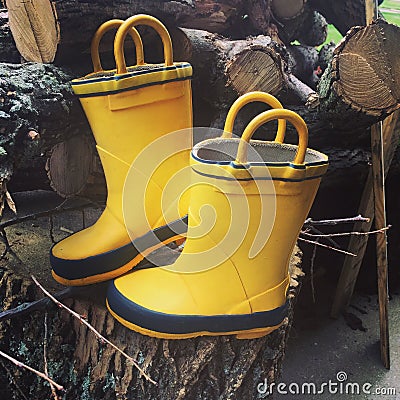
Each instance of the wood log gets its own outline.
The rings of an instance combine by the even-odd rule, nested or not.
[[[250,340],[239,340],[232,336],[211,337],[183,340],[161,340],[141,335],[127,329],[114,320],[104,307],[106,284],[88,286],[72,299],[62,301],[87,319],[99,332],[135,359],[158,385],[154,385],[139,376],[137,369],[117,352],[100,341],[83,325],[69,314],[55,306],[9,319],[0,325],[0,338],[3,351],[40,370],[44,370],[43,361],[44,313],[48,313],[47,359],[50,376],[66,388],[65,397],[73,399],[164,399],[192,399],[196,398],[219,399],[246,399],[257,398],[257,384],[277,382],[293,317],[293,310],[301,285],[300,256],[294,254],[291,263],[292,280],[289,297],[290,305],[289,315],[280,329],[267,337]],[[17,262],[9,255],[0,260],[0,300],[3,310],[9,310],[20,305],[43,297],[29,276],[31,270],[41,283],[53,293],[60,289],[51,277],[47,254],[50,244],[48,217],[36,219],[34,228],[31,220],[5,228],[11,243],[22,264],[17,264],[18,274],[11,269]],[[5,360],[0,361],[0,382],[4,399],[17,399],[20,395],[18,387],[33,398],[47,398],[51,395],[49,387],[29,372],[17,369]],[[60,225],[80,229],[80,211],[66,215],[59,215],[53,218],[53,234],[59,231]],[[36,205],[41,202],[33,201],[32,194],[27,194],[27,204]]]
[[[50,376],[65,387],[67,398],[136,399],[184,399],[202,398],[206,395],[208,399],[233,399],[256,398],[258,384],[277,382],[279,377],[293,316],[293,306],[300,286],[290,289],[291,303],[289,317],[279,330],[264,338],[249,340],[238,340],[233,337],[206,337],[178,341],[158,340],[132,332],[116,322],[103,306],[99,306],[92,300],[82,300],[76,299],[64,302],[71,308],[85,316],[94,327],[121,349],[136,359],[140,365],[158,384],[154,385],[140,377],[136,369],[117,352],[101,343],[80,323],[64,312],[54,307],[48,311],[48,336],[47,358]],[[1,330],[2,350],[39,369],[43,369],[43,357],[41,344],[44,333],[43,313],[37,312],[22,319],[11,321]],[[2,361],[0,365],[3,398],[13,399],[16,385],[36,398],[48,398],[50,394],[49,388],[34,375],[22,370],[18,370]],[[7,293],[6,308],[37,297],[30,294],[38,292],[27,279],[22,279],[6,272],[0,282],[1,291]],[[99,300],[104,298],[104,288],[98,288],[94,295]]]
[[[233,36],[241,31],[256,34],[268,32],[270,24],[270,11],[269,4],[263,0],[230,0],[218,1],[212,0],[200,1],[192,0],[188,1],[142,0],[116,0],[111,3],[104,0],[93,2],[78,0],[57,0],[52,2],[54,10],[49,6],[51,1],[43,0],[37,2],[21,0],[8,0],[7,3],[11,17],[11,26],[19,48],[31,61],[41,57],[36,38],[45,38],[50,40],[40,44],[48,52],[46,59],[53,59],[58,42],[56,26],[60,28],[60,40],[56,60],[58,64],[72,64],[84,53],[88,52],[90,41],[97,28],[105,21],[114,18],[125,19],[135,14],[146,13],[155,16],[168,26],[181,26],[197,29],[202,29],[218,33],[225,32]],[[34,29],[26,29],[29,24],[24,23],[23,18],[25,18],[28,13]],[[36,58],[30,58],[31,49],[35,49]]]
[[[317,73],[317,68],[319,64],[319,55],[318,50],[314,47],[310,46],[298,45],[287,46],[288,51],[291,56],[291,63],[290,65],[292,73],[303,82],[313,89],[315,90],[317,84],[319,80]]]
[[[335,52],[334,66],[339,73],[332,74],[333,68],[328,68],[319,87],[320,106],[310,109],[304,106],[308,95],[315,94],[312,90],[287,72],[281,56],[283,50],[266,35],[244,40],[229,40],[218,35],[203,31],[188,29],[171,29],[174,42],[178,44],[176,53],[177,59],[190,61],[194,68],[194,82],[195,125],[200,126],[219,126],[212,121],[222,121],[228,107],[241,94],[251,90],[262,90],[282,96],[290,92],[291,85],[296,86],[295,94],[304,93],[301,107],[296,109],[288,100],[283,102],[285,106],[300,112],[310,127],[310,144],[316,148],[363,148],[363,143],[368,136],[364,129],[395,109],[398,103],[394,97],[399,90],[396,86],[398,80],[392,69],[386,67],[397,62],[388,49],[396,49],[400,29],[384,22],[378,22],[367,29],[353,32]],[[35,170],[33,160],[37,160],[44,167],[47,156],[54,145],[76,135],[91,137],[90,130],[78,101],[71,92],[68,82],[74,77],[62,69],[48,65],[27,64],[21,65],[10,65],[4,64],[0,66],[0,97],[4,99],[0,104],[1,129],[6,133],[3,139],[4,156],[1,166],[8,169],[3,174],[3,179],[9,179],[14,167],[26,170],[27,184],[33,183],[29,178],[29,169]],[[367,85],[359,86],[365,91],[361,99],[368,101],[361,109],[358,102],[349,107],[349,83],[362,76],[359,85],[370,82],[375,73],[382,74],[389,86],[381,85],[382,91],[381,95],[393,100],[392,104],[383,110],[378,110],[369,104],[376,96],[376,86]],[[365,59],[377,72],[361,68],[357,69],[345,58],[358,53],[361,60]],[[33,140],[27,135],[30,131],[39,133],[40,140]],[[365,40],[355,40],[356,35],[369,38],[366,46]],[[363,91],[356,89],[354,95],[357,101]],[[350,68],[355,77],[346,75]],[[375,57],[376,53],[384,56]]]
[[[271,0],[271,6],[272,12],[277,19],[282,20],[289,20],[294,19],[301,14],[305,12],[304,11],[307,0]]]
[[[92,172],[95,157],[93,153],[94,148],[94,144],[84,136],[75,136],[57,144],[51,149],[51,154],[47,160],[46,167],[51,186],[61,197],[71,197],[80,194],[85,187]]]
[[[333,1],[319,0],[309,0],[308,4],[324,16],[328,22],[334,25],[343,36],[346,35],[347,31],[354,26],[365,25],[366,17],[365,0],[337,0]]]
[[[303,29],[300,30],[297,36],[297,39],[301,44],[309,46],[318,46],[322,44],[326,41],[328,33],[328,24],[324,16],[314,10],[308,14],[307,18],[304,22]]]
[[[70,137],[82,135],[90,136],[90,129],[78,101],[72,93],[69,83],[71,76],[61,69],[54,66],[30,63],[20,64],[0,64],[0,128],[2,135],[1,149],[2,155],[0,174],[2,181],[9,181],[15,169],[35,171],[39,165],[44,169],[47,154],[54,145]],[[28,176],[28,183],[34,183]]]
[[[314,10],[307,4],[306,0],[272,0],[271,7],[271,11],[277,23],[280,38],[284,43],[289,44],[296,39],[302,44],[309,46],[317,46],[322,44],[326,40],[327,34],[327,23],[325,19],[321,14]]]
[[[366,27],[356,27],[352,29],[334,51],[334,56],[331,63],[323,75],[318,87],[318,91],[320,98],[320,108],[324,121],[330,124],[338,124],[339,120],[343,130],[350,132],[354,129],[365,128],[378,120],[382,120],[395,110],[399,108],[400,94],[399,78],[396,72],[399,67],[399,60],[397,56],[400,45],[400,28],[381,20]]]
[[[261,35],[242,40],[230,40],[203,30],[183,29],[178,29],[171,32],[176,46],[176,59],[187,60],[192,64],[194,69],[194,77],[193,84],[195,97],[200,97],[212,104],[215,109],[219,110],[231,104],[239,95],[255,89],[277,94],[284,85],[284,64],[280,55],[278,46],[270,37]]]
[[[16,45],[11,33],[8,20],[8,13],[6,9],[0,9],[0,62],[19,63],[21,59],[20,55],[16,47]]]

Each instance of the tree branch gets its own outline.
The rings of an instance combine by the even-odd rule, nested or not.
[[[326,225],[334,225],[352,223],[350,224],[357,222],[368,222],[371,220],[368,218],[366,218],[360,215],[359,215],[355,217],[354,217],[339,219],[326,220],[322,220],[316,221],[311,218],[306,219],[304,225],[315,225],[319,226]]]
[[[320,243],[316,241],[307,240],[307,239],[299,237],[298,240],[315,245],[329,249],[334,251],[348,255],[355,257],[357,256],[356,254],[352,253],[339,249]]]
[[[17,366],[28,370],[32,372],[38,376],[44,379],[52,385],[58,390],[60,391],[64,391],[64,387],[58,384],[43,373],[19,361],[9,355],[5,353],[0,350],[0,356],[7,359],[13,363]]]

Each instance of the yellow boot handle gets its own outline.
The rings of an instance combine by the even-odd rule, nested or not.
[[[165,26],[157,19],[151,16],[143,14],[139,14],[128,18],[119,28],[116,34],[114,42],[114,54],[116,62],[118,74],[122,74],[127,72],[126,64],[124,54],[123,45],[127,34],[132,27],[139,25],[146,25],[152,27],[158,33],[162,40],[164,49],[164,58],[166,66],[170,66],[173,65],[173,54],[171,38]]]
[[[232,105],[227,115],[223,133],[222,138],[231,138],[234,124],[237,115],[241,108],[248,104],[252,102],[262,102],[267,104],[276,109],[283,109],[283,107],[279,100],[270,94],[264,92],[258,91],[253,91],[245,94],[239,97]],[[283,143],[285,135],[286,127],[286,120],[282,119],[278,119],[278,128],[276,137],[275,141],[279,143]]]
[[[119,19],[112,19],[102,24],[97,30],[92,40],[91,45],[91,55],[93,66],[94,72],[98,72],[103,71],[102,65],[100,60],[99,51],[99,44],[101,40],[105,33],[114,28],[118,28],[122,25],[124,21]],[[130,28],[129,33],[133,40],[135,45],[137,65],[144,65],[144,57],[143,44],[140,36],[138,32],[135,28]]]
[[[237,154],[235,162],[239,164],[247,164],[247,146],[252,136],[257,129],[264,124],[272,120],[279,119],[284,119],[292,123],[296,129],[299,137],[299,142],[298,147],[292,164],[303,164],[308,144],[308,131],[307,126],[303,119],[296,113],[290,110],[284,109],[273,109],[264,112],[252,119],[245,129],[240,140]]]

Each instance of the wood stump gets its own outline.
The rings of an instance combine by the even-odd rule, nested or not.
[[[161,340],[141,335],[127,329],[114,320],[104,306],[106,283],[80,288],[74,298],[62,301],[83,316],[102,334],[135,359],[144,370],[157,382],[157,386],[140,377],[138,371],[118,353],[110,347],[102,343],[83,325],[69,314],[51,303],[50,307],[3,321],[0,312],[0,332],[1,350],[40,370],[44,369],[43,358],[44,319],[47,312],[47,360],[50,376],[66,389],[65,398],[79,399],[166,399],[246,399],[257,398],[257,385],[266,379],[270,384],[278,379],[293,318],[294,307],[301,285],[300,253],[295,252],[291,261],[292,282],[289,294],[289,313],[282,327],[263,339],[239,340],[232,336],[206,337],[184,340]],[[0,305],[3,311],[44,296],[29,277],[32,272],[43,285],[55,293],[60,287],[51,279],[48,261],[48,251],[52,242],[49,232],[49,216],[34,220],[30,221],[6,227],[8,238],[20,262],[9,253],[0,260]],[[49,386],[29,372],[17,368],[6,360],[0,360],[0,396],[3,400],[24,398],[22,394],[36,398],[50,398]],[[54,240],[64,236],[65,227],[76,229],[82,228],[80,210],[66,215],[53,216],[52,233]],[[25,202],[29,204],[31,198],[28,194]]]

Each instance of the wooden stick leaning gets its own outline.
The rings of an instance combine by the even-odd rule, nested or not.
[[[387,235],[385,231],[382,235],[377,235],[376,240],[377,262],[378,288],[379,311],[380,323],[380,344],[381,358],[385,368],[390,369],[389,327],[388,316],[388,304],[389,300],[388,293],[388,271],[387,248]],[[375,225],[376,229],[380,229],[386,225],[385,193],[383,140],[382,131],[382,124],[381,122],[371,127],[372,166],[373,176],[374,203],[375,215]]]
[[[389,327],[388,320],[388,273],[387,250],[387,235],[385,231],[382,235],[377,235],[376,240],[377,261],[378,283],[378,291],[380,326],[380,346],[381,358],[385,368],[390,369]],[[386,227],[385,190],[383,136],[382,121],[371,127],[371,139],[372,161],[375,219],[375,228],[380,229]],[[369,24],[378,17],[378,7],[377,0],[366,0],[366,23]]]

